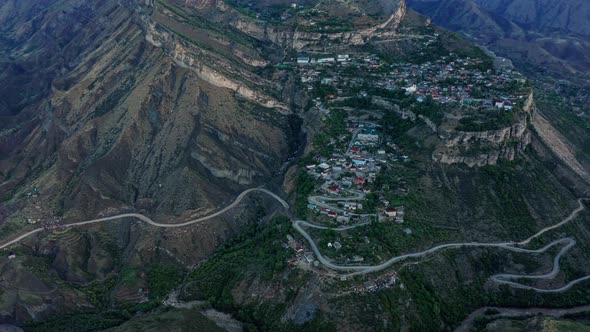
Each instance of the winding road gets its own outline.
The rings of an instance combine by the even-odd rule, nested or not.
[[[553,279],[560,271],[559,263],[562,256],[574,246],[575,246],[576,242],[573,238],[564,238],[552,242],[543,248],[536,250],[529,250],[518,248],[512,248],[517,250],[512,250],[515,251],[530,253],[543,253],[550,248],[558,244],[564,243],[566,244],[555,257],[553,261],[553,269],[548,273],[537,275],[498,274],[494,275],[490,278],[496,283],[509,285],[513,287],[547,293],[550,292],[562,292],[568,290],[576,284],[590,279],[590,275],[576,279],[559,288],[553,289],[544,289],[526,285],[524,285],[510,280],[519,279],[527,279],[531,280],[540,279]]]
[[[324,256],[313,239],[302,226],[316,229],[340,231],[344,231],[368,225],[370,223],[362,223],[354,225],[334,228],[318,225],[302,220],[294,220],[292,225],[309,243],[320,263],[333,270],[350,272],[342,276],[351,276],[370,273],[385,269],[393,264],[407,259],[424,257],[445,249],[467,247],[494,247],[516,252],[535,254],[544,252],[556,245],[564,243],[565,245],[554,259],[553,268],[550,272],[540,275],[530,275],[498,274],[491,277],[494,282],[519,288],[528,289],[540,292],[564,292],[576,284],[590,279],[590,275],[573,280],[564,286],[556,289],[541,289],[515,282],[514,279],[552,279],[560,272],[559,264],[561,257],[576,244],[574,238],[565,238],[554,241],[540,249],[526,249],[515,246],[528,244],[534,239],[549,231],[564,225],[574,219],[579,213],[585,209],[584,201],[589,199],[580,198],[578,202],[579,206],[560,222],[554,225],[544,228],[532,236],[520,242],[483,243],[475,242],[442,244],[420,252],[406,254],[394,257],[380,264],[374,265],[337,265]],[[175,224],[158,223],[143,214],[129,213],[74,223],[60,225],[59,228],[68,228],[128,218],[134,218],[146,223],[155,227],[172,228],[185,227],[196,223],[214,218],[224,213],[238,205],[246,195],[255,192],[267,194],[279,202],[287,211],[290,207],[288,203],[272,191],[262,188],[254,188],[243,191],[230,205],[210,215],[181,223]],[[6,248],[46,229],[41,227],[28,232],[0,245],[0,249]],[[347,201],[357,199],[357,197],[335,199],[321,198],[332,201]]]
[[[199,218],[181,223],[175,224],[159,223],[142,214],[130,213],[122,214],[101,218],[80,222],[59,225],[60,228],[67,228],[92,224],[128,218],[134,218],[156,227],[169,228],[185,227],[196,223],[214,218],[232,209],[240,203],[245,196],[253,192],[262,192],[272,197],[280,203],[285,209],[289,209],[289,204],[273,192],[263,188],[253,188],[244,191],[230,204],[224,208],[210,215]],[[3,249],[22,240],[46,229],[45,227],[40,227],[22,235],[12,240],[0,245],[0,249]]]
[[[590,311],[590,305],[585,305],[569,308],[520,308],[498,307],[483,307],[476,310],[469,315],[454,332],[467,332],[471,331],[476,318],[481,316],[490,317],[497,319],[502,318],[508,318],[539,315],[546,315],[560,318],[568,314],[584,313]],[[497,313],[491,315],[486,315],[486,311],[491,310]]]

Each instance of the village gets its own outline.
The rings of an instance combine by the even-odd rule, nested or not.
[[[358,96],[365,97],[369,94],[366,90],[372,88],[384,89],[390,91],[405,91],[406,95],[420,104],[429,98],[442,105],[449,104],[463,112],[474,111],[497,110],[509,111],[522,106],[524,100],[527,96],[526,90],[520,89],[527,82],[523,75],[502,64],[495,69],[486,69],[483,60],[467,57],[463,58],[453,53],[421,64],[407,63],[398,63],[388,64],[376,55],[368,54],[344,54],[315,57],[305,56],[297,56],[296,63],[303,83],[308,85],[308,90],[317,94],[318,88],[328,90],[326,96],[328,100],[343,97],[352,97],[351,92],[357,92]]]
[[[313,212],[314,221],[326,223],[326,217],[336,221],[340,225],[348,225],[355,222],[388,221],[403,223],[404,211],[402,206],[393,207],[381,195],[379,201],[379,207],[368,208],[367,204],[363,205],[368,194],[379,194],[372,191],[372,186],[383,166],[393,162],[408,160],[408,156],[402,154],[400,148],[393,143],[384,141],[379,131],[378,125],[367,121],[350,123],[346,130],[351,134],[351,141],[345,144],[341,144],[331,157],[316,156],[317,162],[305,164],[306,172],[320,183],[317,189],[317,195],[308,197],[308,209]],[[401,190],[407,192],[407,187]]]
[[[521,107],[524,94],[520,94],[525,79],[509,67],[487,68],[481,59],[462,57],[451,53],[423,63],[388,63],[375,54],[367,53],[354,54],[302,55],[295,58],[293,63],[284,65],[293,66],[301,78],[301,82],[312,98],[312,111],[319,113],[325,131],[316,136],[315,149],[301,168],[308,178],[313,179],[314,189],[307,196],[305,221],[328,229],[342,229],[346,231],[336,232],[310,228],[309,232],[324,256],[336,263],[345,264],[377,264],[375,257],[381,256],[378,243],[366,235],[366,228],[379,224],[399,225],[387,228],[395,238],[413,237],[413,229],[405,225],[406,209],[403,198],[412,191],[407,180],[395,172],[413,159],[381,127],[382,112],[375,109],[369,100],[374,96],[396,99],[403,102],[402,108],[423,103],[435,106],[435,112],[483,112],[490,110],[497,112],[510,112]],[[283,247],[295,253],[288,263],[301,269],[315,272],[324,277],[339,277],[322,265],[312,249],[304,239],[288,235]],[[364,280],[352,285],[354,292],[372,292],[382,288],[395,287],[398,280],[396,271],[391,271],[378,280]],[[348,278],[340,276],[342,281]]]

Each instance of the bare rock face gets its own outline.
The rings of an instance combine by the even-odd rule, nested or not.
[[[77,220],[93,217],[108,208],[133,208],[137,202],[150,201],[150,212],[167,215],[198,208],[213,208],[246,187],[259,185],[268,181],[293,152],[298,129],[288,100],[283,100],[281,76],[270,79],[258,75],[256,69],[267,64],[260,52],[272,49],[267,41],[259,42],[244,33],[228,37],[221,32],[192,24],[150,1],[100,1],[53,0],[40,3],[33,1],[0,1],[1,38],[6,39],[0,52],[13,60],[0,64],[0,80],[10,83],[0,85],[0,96],[14,96],[19,98],[1,98],[0,109],[0,193],[1,197],[13,197],[33,186],[45,193],[44,203],[50,213]],[[223,14],[223,2],[192,2],[196,6],[209,6]],[[29,16],[35,17],[29,24]]]
[[[406,14],[407,7],[405,0],[396,1],[392,0],[383,8],[391,8],[391,13],[384,21],[374,22],[368,26],[343,32],[309,32],[302,28],[298,28],[295,32],[292,39],[292,47],[297,50],[306,49],[312,49],[320,43],[325,44],[326,40],[337,43],[347,45],[361,45],[366,43],[370,40],[389,38],[396,35],[396,31]]]
[[[524,113],[518,122],[508,127],[495,130],[475,132],[450,131],[440,128],[438,129],[438,133],[443,143],[437,147],[433,153],[432,158],[435,161],[447,164],[463,163],[470,167],[490,165],[495,165],[499,159],[509,160],[513,160],[517,153],[524,151],[531,142],[531,134],[528,128],[533,112],[534,104],[533,94],[531,92],[524,107]]]
[[[416,114],[411,111],[392,104],[378,97],[373,97],[372,102],[380,107],[397,113],[400,117],[414,121],[420,120],[424,122],[431,132],[437,136],[439,140],[432,154],[432,160],[438,162],[446,164],[454,164],[461,163],[471,167],[479,167],[487,165],[495,165],[500,159],[507,160],[513,160],[518,153],[524,151],[531,142],[531,134],[529,126],[534,113],[534,98],[531,92],[517,123],[510,126],[495,130],[475,132],[469,132],[446,129],[442,126],[438,126],[428,118],[421,114]]]

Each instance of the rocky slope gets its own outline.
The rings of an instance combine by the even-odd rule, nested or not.
[[[432,156],[433,160],[447,164],[463,163],[471,167],[477,166],[494,165],[501,159],[512,161],[518,153],[523,152],[531,142],[531,133],[529,129],[530,121],[533,115],[534,105],[534,98],[531,92],[524,107],[523,114],[516,123],[508,127],[495,130],[476,132],[452,131],[441,128],[438,129],[438,133],[443,143],[436,148]]]
[[[475,0],[448,0],[442,1],[420,0],[410,0],[408,6],[431,17],[435,23],[447,28],[462,32],[481,43],[486,44],[496,52],[524,64],[540,65],[561,72],[574,73],[587,71],[590,66],[589,52],[590,48],[590,31],[587,23],[590,12],[590,7],[587,1],[579,0],[553,1],[538,0],[532,1]]]
[[[472,132],[450,129],[443,125],[437,125],[429,118],[421,114],[416,114],[409,110],[403,109],[380,98],[373,98],[373,103],[381,108],[396,112],[400,117],[414,121],[423,121],[432,134],[438,137],[432,153],[432,160],[445,164],[464,164],[470,167],[479,167],[487,165],[494,165],[503,160],[512,161],[519,153],[524,152],[531,141],[531,132],[529,126],[533,117],[535,106],[532,92],[527,99],[522,113],[514,124],[494,130]]]
[[[561,32],[590,38],[590,27],[587,23],[590,16],[590,7],[587,1],[579,0],[562,0],[558,1],[540,0],[533,1],[519,0],[515,1],[511,0],[474,0],[481,7],[497,16],[504,17],[524,27],[542,32]]]
[[[43,2],[44,7],[23,2],[1,1],[2,38],[6,40],[1,75],[4,82],[0,90],[4,102],[0,111],[3,116],[0,135],[1,167],[0,191],[5,198],[17,197],[34,185],[43,192],[48,208],[67,217],[82,218],[94,216],[106,207],[129,206],[148,200],[151,211],[167,214],[202,207],[215,208],[218,200],[239,191],[241,186],[261,184],[293,153],[292,138],[297,136],[297,121],[292,117],[281,94],[281,85],[257,75],[254,69],[264,64],[256,49],[226,40],[205,50],[172,29],[184,26],[165,25],[163,14],[152,7],[138,4],[132,1],[122,4],[115,1],[88,2],[69,0]],[[190,27],[191,33],[220,38],[203,28]],[[34,16],[34,20],[19,16],[19,10]]]
[[[281,55],[282,49],[266,39],[260,40],[224,24],[215,24],[199,19],[198,24],[173,11],[174,6],[146,1],[90,1],[68,0],[28,1],[0,0],[0,81],[6,82],[0,86],[0,188],[3,238],[10,238],[12,233],[56,221],[79,221],[124,211],[141,211],[164,223],[205,215],[225,204],[244,188],[267,184],[280,175],[280,168],[297,151],[301,130],[297,102],[293,101],[292,79],[289,73],[267,68],[267,60]],[[93,295],[75,289],[110,283],[117,274],[129,271],[132,282],[118,282],[111,290],[114,301],[140,302],[146,299],[146,270],[162,261],[175,264],[182,269],[194,266],[251,217],[256,201],[247,200],[246,213],[239,207],[232,213],[190,229],[161,230],[132,224],[129,220],[62,234],[43,234],[20,246],[17,260],[1,259],[4,295],[0,311],[0,321],[42,319],[64,310],[85,310],[104,305]],[[25,298],[18,297],[19,291],[30,295]]]
[[[42,1],[0,0],[0,81],[10,83],[0,86],[0,214],[8,227],[0,228],[4,236],[31,226],[28,221],[80,220],[125,211],[139,211],[161,222],[183,221],[210,213],[246,187],[260,186],[282,177],[281,171],[300,146],[301,124],[320,121],[300,111],[307,99],[297,86],[298,76],[272,67],[299,51],[315,51],[331,40],[353,45],[390,38],[409,15],[404,1],[333,1],[343,12],[332,14],[329,5],[321,8],[330,15],[352,15],[356,24],[351,31],[317,32],[303,27],[312,21],[273,23],[259,19],[222,0],[115,1],[51,0]],[[433,302],[411,287],[400,297],[394,294],[384,313],[380,295],[329,294],[314,274],[286,267],[282,244],[291,228],[289,220],[281,220],[274,230],[265,223],[277,206],[253,197],[225,216],[187,228],[163,230],[125,220],[76,229],[47,231],[26,240],[14,252],[17,258],[0,257],[1,288],[0,321],[21,322],[57,317],[74,312],[108,313],[113,308],[141,314],[160,304],[165,293],[187,281],[182,280],[230,236],[239,233],[246,221],[253,221],[251,229],[224,246],[231,268],[215,272],[202,284],[223,283],[224,287],[241,281],[231,274],[247,272],[250,278],[237,288],[214,295],[232,298],[225,309],[248,305],[242,315],[276,323],[310,321],[324,310],[344,330],[369,330],[378,318],[385,329],[398,320],[406,328],[447,306]],[[473,133],[447,130],[422,117],[439,147],[420,167],[420,182],[426,189],[416,196],[423,208],[409,207],[409,215],[433,211],[433,225],[442,220],[441,229],[480,230],[506,220],[498,229],[511,233],[520,221],[504,217],[506,205],[526,214],[528,228],[548,216],[556,218],[566,211],[573,194],[538,164],[531,172],[527,165],[506,172],[517,180],[516,171],[526,174],[517,193],[507,194],[490,175],[475,167],[467,177],[461,164],[476,166],[493,164],[523,151],[530,140],[527,117],[502,130]],[[433,287],[455,292],[463,282],[462,277],[449,281],[438,275]],[[558,189],[535,194],[534,177],[549,178],[547,187]],[[287,272],[274,285],[269,268]],[[470,276],[481,272],[473,262],[461,271]],[[277,301],[286,314],[263,304],[267,300]],[[449,330],[458,313],[437,325]],[[243,260],[262,261],[261,266],[239,264]],[[453,265],[441,264],[447,268],[441,275],[452,276]],[[534,103],[531,95],[525,109],[530,113]],[[404,306],[411,309],[402,315],[396,308]],[[493,201],[484,210],[479,202]],[[276,262],[264,256],[281,255]]]

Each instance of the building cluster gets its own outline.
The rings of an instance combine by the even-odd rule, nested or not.
[[[309,198],[308,208],[321,214],[334,219],[340,223],[345,223],[370,220],[376,214],[363,214],[364,208],[363,201],[366,195],[372,192],[372,186],[383,167],[389,163],[401,160],[409,160],[408,156],[402,154],[398,146],[392,143],[386,143],[382,138],[377,125],[367,121],[350,124],[347,130],[352,133],[352,138],[341,150],[342,152],[335,153],[329,158],[317,156],[316,161],[306,165],[306,172],[322,182],[318,188],[319,194],[329,198],[329,201],[313,196]],[[403,223],[404,212],[403,207],[390,207],[388,201],[384,199],[382,193],[377,193],[380,199],[381,209],[377,216],[380,221],[390,220]],[[403,192],[407,193],[407,187],[399,188]]]
[[[295,252],[295,256],[287,261],[288,265],[294,266],[298,265],[300,266],[319,267],[320,262],[316,260],[313,252],[302,245],[292,236],[288,234],[287,237],[287,242],[285,245],[286,248],[290,248]]]
[[[63,217],[48,213],[47,210],[47,201],[40,191],[37,187],[34,187],[26,193],[27,199],[29,204],[22,209],[22,215],[27,223],[39,225],[47,229],[57,229],[63,220]]]
[[[327,95],[328,100],[340,97],[350,97],[349,91],[359,87],[372,87],[390,90],[403,90],[417,102],[423,102],[429,98],[441,104],[455,104],[463,108],[477,110],[492,109],[510,111],[529,95],[521,87],[526,81],[524,76],[508,67],[502,67],[495,70],[482,70],[483,60],[468,57],[462,58],[452,54],[441,57],[437,60],[421,64],[401,63],[388,65],[375,54],[364,54],[309,57],[311,56],[299,56],[296,61],[302,82],[308,84],[308,90],[314,90],[314,82],[332,88],[334,92]],[[367,96],[366,92],[362,91],[355,93],[359,96]]]
[[[394,270],[390,272],[382,275],[375,279],[369,280],[364,282],[360,284],[355,285],[353,289],[356,293],[375,292],[382,289],[391,288],[396,286],[400,281],[398,275]]]
[[[483,63],[481,59],[461,58],[443,55],[439,60],[418,65],[406,63],[392,65],[385,77],[379,84],[382,88],[391,89],[402,88],[415,97],[417,102],[422,102],[428,97],[442,104],[449,103],[456,103],[467,107],[512,110],[518,100],[527,97],[523,94],[518,94],[519,87],[526,82],[521,74],[507,68],[503,68],[495,72],[489,69],[482,73],[479,66]]]

